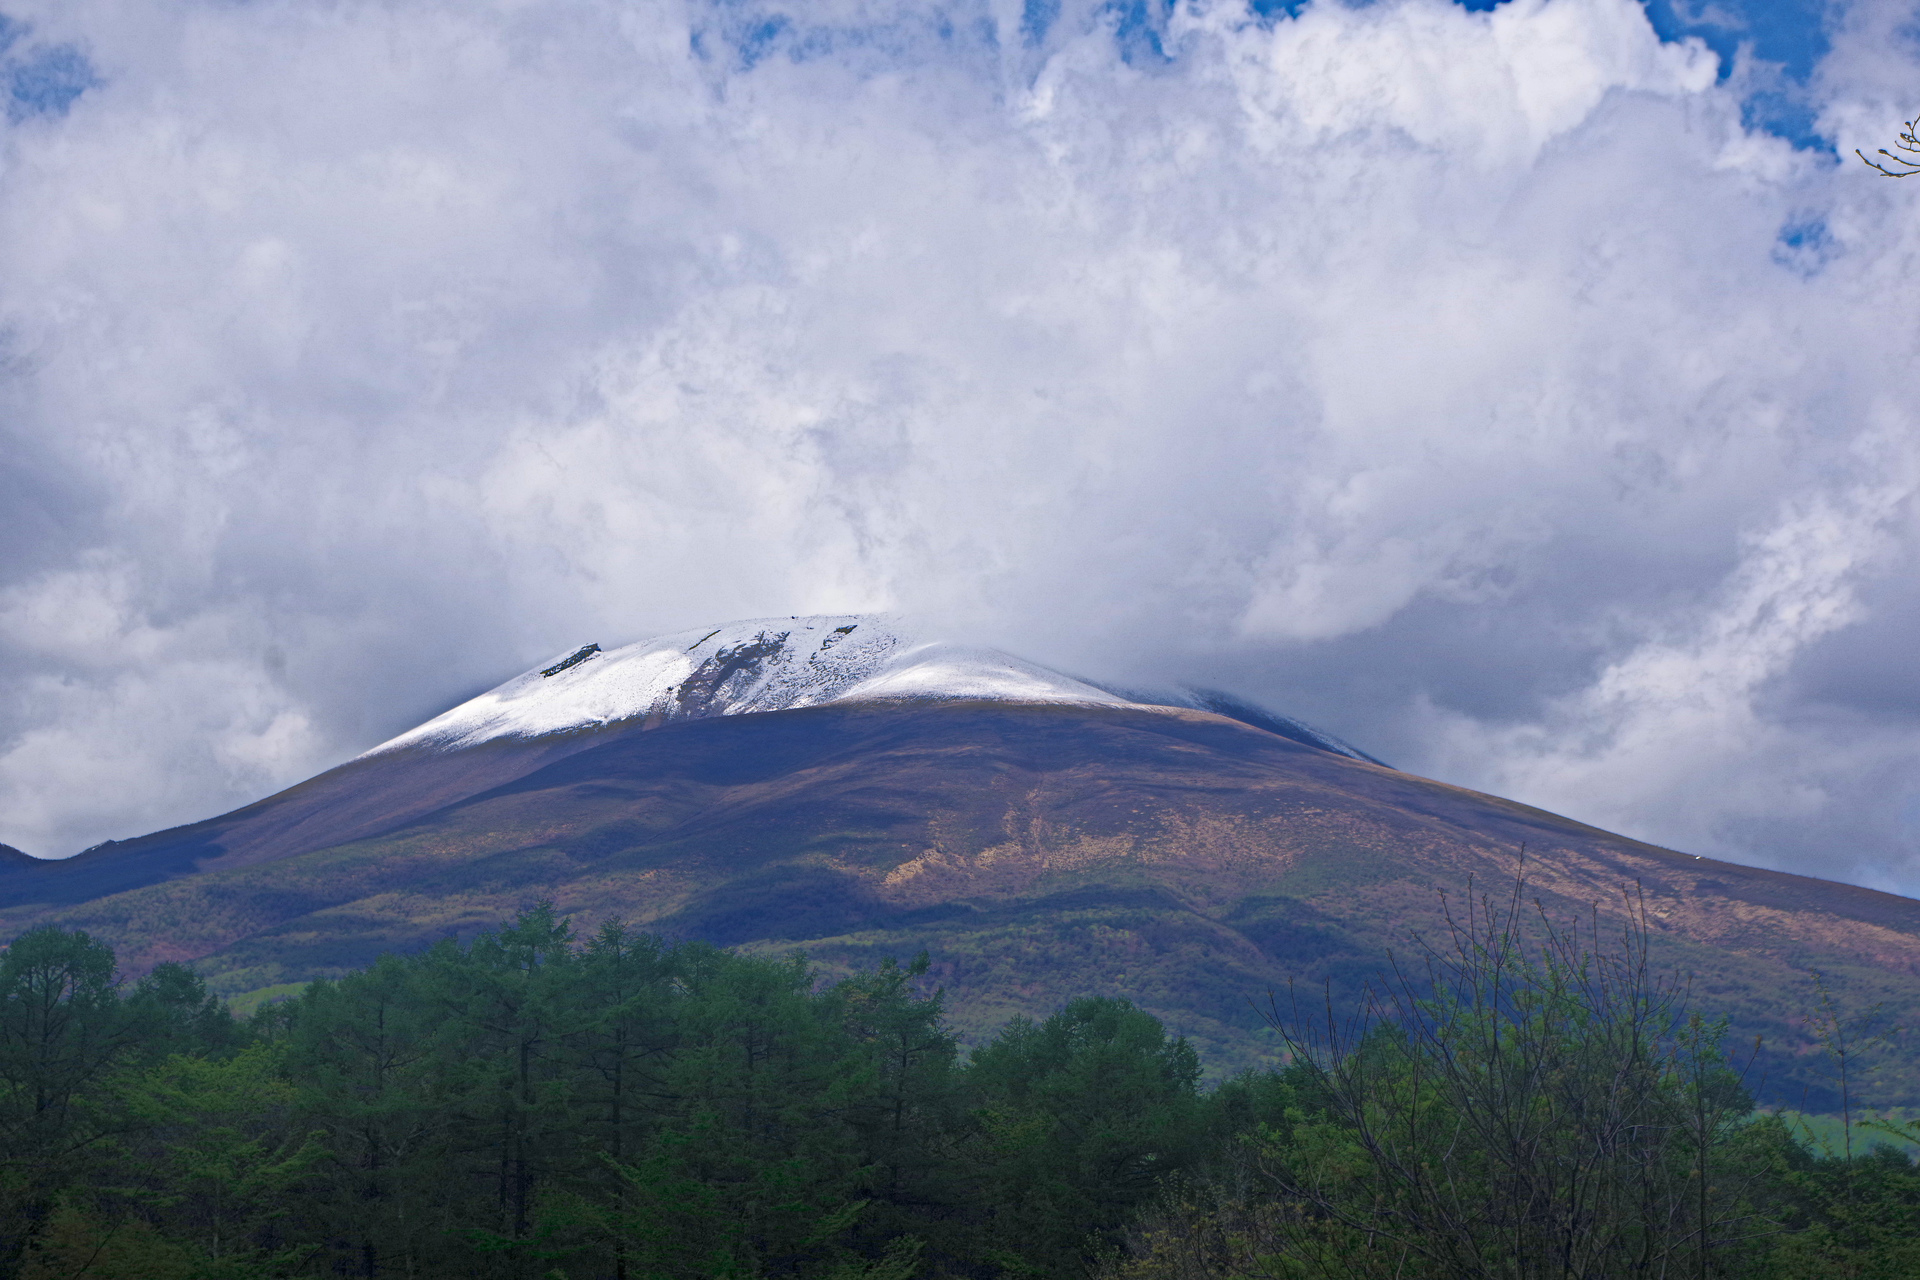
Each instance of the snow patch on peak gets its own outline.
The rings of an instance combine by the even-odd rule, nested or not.
[[[529,739],[622,723],[649,727],[674,721],[784,710],[830,703],[890,700],[966,700],[1198,709],[1226,716],[1315,748],[1358,760],[1381,763],[1330,734],[1222,693],[1200,689],[1154,694],[1102,688],[998,651],[925,638],[895,617],[880,615],[830,615],[745,620],[714,628],[697,628],[606,651],[589,643],[552,656],[531,670],[365,753],[367,757],[403,748],[452,751],[500,738]]]
[[[838,700],[930,697],[934,698],[1133,705],[1128,699],[994,650],[938,642],[919,645],[903,651],[883,669],[848,689]]]
[[[1130,700],[1000,652],[920,639],[896,619],[865,614],[745,620],[713,629],[698,628],[607,651],[587,644],[568,651],[368,752],[369,756],[405,747],[456,750],[501,737],[531,738],[630,721],[650,725],[679,720],[780,710],[835,702],[900,698],[1134,705]]]

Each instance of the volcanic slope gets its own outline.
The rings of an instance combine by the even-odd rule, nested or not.
[[[757,619],[677,633],[604,652],[594,643],[563,653],[332,770],[232,813],[126,841],[110,841],[67,859],[42,861],[0,844],[0,929],[16,929],[34,913],[198,872],[229,869],[381,834],[596,744],[607,729],[650,729],[673,723],[836,703],[982,700],[1041,705],[1180,705],[1221,711],[1297,741],[1358,759],[1368,758],[1344,742],[1289,719],[1205,690],[1163,696],[1114,693],[994,650],[923,639],[896,618],[852,615]]]
[[[961,1030],[977,1036],[1013,1014],[1042,1014],[1079,993],[1127,995],[1193,1038],[1217,1067],[1254,1063],[1271,1049],[1255,1004],[1289,982],[1349,997],[1413,931],[1436,929],[1439,893],[1504,892],[1524,846],[1531,894],[1556,916],[1599,914],[1604,928],[1619,922],[1623,891],[1640,886],[1661,959],[1693,973],[1700,1003],[1731,1015],[1740,1034],[1765,1036],[1769,1095],[1821,1102],[1802,1016],[1815,1005],[1814,969],[1846,1007],[1920,1012],[1920,903],[1876,892],[1677,854],[1199,709],[1146,705],[1044,673],[1049,697],[1008,697],[969,677],[956,693],[922,669],[916,691],[733,707],[766,675],[763,656],[695,689],[701,714],[674,714],[691,674],[666,684],[672,705],[623,694],[600,719],[551,731],[445,732],[493,714],[507,697],[481,698],[346,767],[201,828],[198,860],[175,852],[169,877],[85,897],[36,891],[30,882],[53,867],[9,868],[0,890],[0,929],[52,920],[110,941],[133,972],[165,959],[193,960],[219,990],[237,995],[348,971],[384,951],[477,932],[544,897],[584,929],[613,916],[674,936],[775,953],[799,949],[830,973],[927,950]],[[396,764],[440,780],[411,799],[353,805]],[[1885,1103],[1920,1099],[1914,1068],[1892,1059],[1867,1088]],[[87,855],[107,868],[166,847],[160,835]],[[260,833],[264,815],[292,813],[281,846]]]

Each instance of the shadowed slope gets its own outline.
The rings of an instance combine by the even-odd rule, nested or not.
[[[456,753],[414,748],[353,760],[255,803],[215,818],[123,841],[111,841],[64,860],[37,859],[0,845],[0,932],[11,933],[48,908],[82,902],[187,875],[290,856],[384,833],[473,795],[522,776],[620,729],[527,740],[502,739]]]
[[[666,933],[754,949],[803,949],[832,969],[930,949],[962,1026],[975,1032],[1015,1012],[1042,1012],[1076,993],[1127,994],[1197,1039],[1218,1063],[1252,1060],[1265,1042],[1249,1000],[1294,978],[1349,994],[1412,929],[1435,926],[1438,893],[1506,885],[1524,844],[1532,888],[1550,910],[1620,917],[1623,887],[1642,885],[1664,957],[1698,972],[1703,1001],[1775,1043],[1776,1084],[1805,1077],[1794,1016],[1813,1002],[1806,969],[1817,965],[1849,1002],[1920,1010],[1920,903],[1863,889],[1695,858],[1624,839],[1535,809],[1330,754],[1207,712],[994,703],[865,703],[739,716],[583,737],[531,770],[522,755],[475,767],[523,772],[439,809],[423,790],[411,821],[367,838],[258,862],[256,845],[223,853],[200,873],[66,907],[48,916],[110,940],[136,970],[165,959],[195,959],[221,990],[240,992],[342,971],[389,949],[483,928],[544,897],[585,925],[615,915]],[[313,810],[285,825],[292,838],[330,822],[316,786]],[[389,822],[405,805],[377,803],[355,821]],[[1916,1093],[1909,1067],[1888,1096]]]

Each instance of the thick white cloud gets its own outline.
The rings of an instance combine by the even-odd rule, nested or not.
[[[220,811],[345,757],[553,651],[746,615],[891,607],[1088,672],[1224,683],[1326,724],[1398,763],[1685,847],[1920,892],[1920,683],[1910,658],[1920,602],[1914,390],[1920,192],[1741,127],[1745,70],[1721,83],[1704,48],[1658,42],[1633,0],[1515,0],[1480,15],[1434,0],[1315,5],[1272,22],[1222,0],[1161,11],[1068,4],[1044,30],[1006,0],[761,5],[571,0],[291,3],[48,0],[7,9],[30,26],[6,57],[72,46],[94,71],[67,111],[18,109],[0,157],[0,839],[47,855]],[[1862,4],[1842,15],[1812,90],[1840,149],[1886,143],[1919,68],[1889,11]]]

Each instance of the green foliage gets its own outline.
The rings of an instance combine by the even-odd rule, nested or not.
[[[118,1000],[113,952],[84,934],[39,929],[17,938],[0,961],[0,1143],[10,1164],[49,1173],[99,1137],[100,1123],[90,1112],[92,1089],[131,1046],[135,1027]]]
[[[177,1053],[126,1080],[120,1092],[131,1134],[123,1150],[121,1170],[138,1181],[126,1189],[129,1198],[153,1210],[168,1224],[172,1238],[187,1244],[206,1262],[228,1265],[265,1262],[270,1255],[257,1246],[288,1213],[288,1200],[306,1184],[323,1151],[291,1118],[297,1090],[283,1075],[283,1046],[257,1042],[226,1058]]]
[[[628,1276],[888,1275],[908,1266],[928,1215],[959,1212],[952,1170],[939,1154],[965,1115],[956,1098],[956,1045],[941,1023],[939,1000],[913,990],[925,964],[822,986],[800,961],[741,957],[695,943],[673,948],[610,923],[581,946],[545,906],[463,949],[448,942],[414,958],[392,957],[259,1015],[258,1030],[283,1046],[298,1113],[315,1129],[320,1150],[294,1236],[314,1242],[325,1265],[364,1274],[537,1275],[557,1267]]]
[[[182,965],[170,962],[161,964],[139,980],[126,1001],[126,1013],[135,1024],[142,1052],[150,1056],[203,1051],[219,1053],[235,1049],[242,1041],[242,1032],[225,1003],[211,993],[201,976]]]
[[[1114,1280],[1666,1276],[1868,1280],[1920,1274],[1920,1166],[1886,1139],[1920,1146],[1912,1125],[1842,1113],[1843,1139],[1830,1150],[1800,1139],[1785,1116],[1754,1114],[1718,1022],[1697,1015],[1651,964],[1644,928],[1611,942],[1544,921],[1523,930],[1516,899],[1472,916],[1377,988],[1370,1021],[1282,1020],[1291,1062],[1203,1089],[1197,1053],[1128,1000],[1082,997],[1041,1022],[1015,1018],[969,1056],[960,1051],[923,957],[826,982],[799,957],[752,956],[661,940],[610,923],[582,941],[544,904],[476,940],[381,959],[236,1022],[190,970],[168,965],[123,989],[110,951],[82,933],[24,934],[0,961],[0,1279],[261,1280],[321,1275],[659,1280],[975,1280],[1106,1275]],[[1851,1045],[1836,1022],[1823,1033],[1848,1099]]]
[[[283,1125],[291,1092],[266,1046],[242,1049],[243,1033],[195,974],[177,965],[162,965],[123,995],[116,981],[114,954],[85,934],[42,929],[18,937],[0,961],[0,1261],[0,1274],[150,1277],[236,1275],[268,1256],[249,1242],[261,1223],[272,1218],[300,1163]]]
[[[1010,1274],[1044,1276],[1072,1275],[1099,1244],[1123,1226],[1130,1212],[1154,1191],[1160,1178],[1193,1162],[1200,1152],[1205,1120],[1197,1091],[1199,1060],[1185,1041],[1167,1038],[1159,1022],[1122,999],[1082,998],[1039,1025],[1019,1018],[973,1056],[969,1076],[981,1106],[982,1164],[991,1216],[988,1236],[992,1255]]]
[[[1920,1274],[1920,1170],[1910,1158],[1889,1147],[1880,1147],[1854,1159],[1829,1157],[1789,1161],[1782,1183],[1802,1228],[1782,1237],[1766,1274],[1779,1280],[1906,1280]]]
[[[197,1280],[201,1274],[191,1250],[180,1242],[169,1240],[148,1223],[138,1218],[110,1220],[64,1201],[51,1210],[28,1250],[18,1273],[20,1280]]]
[[[113,952],[85,934],[38,928],[14,940],[0,961],[0,1269],[17,1265],[24,1249],[55,1208],[54,1191],[83,1179],[96,1168],[116,1121],[108,1100],[112,1075],[137,1046],[136,1025],[118,999]]]
[[[1179,1188],[1141,1223],[1130,1260],[1114,1269],[1137,1280],[1222,1276],[1547,1280],[1638,1275],[1730,1276],[1755,1272],[1783,1223],[1782,1180],[1766,1176],[1796,1149],[1777,1122],[1753,1124],[1751,1100],[1723,1049],[1724,1026],[1686,1011],[1679,986],[1650,967],[1646,923],[1637,917],[1613,943],[1541,917],[1527,927],[1518,884],[1507,903],[1484,900],[1373,990],[1368,1018],[1275,1018],[1295,1058],[1274,1099],[1283,1118],[1257,1123],[1202,1182]]]

